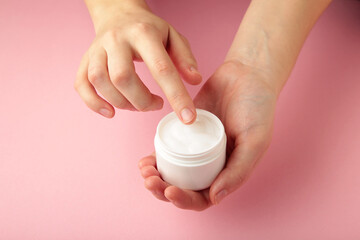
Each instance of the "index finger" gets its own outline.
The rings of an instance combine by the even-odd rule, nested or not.
[[[162,43],[161,40],[157,39],[145,38],[143,41],[135,43],[137,51],[149,69],[152,75],[159,85],[164,93],[170,104],[178,116],[180,120],[186,124],[191,124],[196,118],[196,113],[194,104],[185,87],[176,68],[171,60]]]

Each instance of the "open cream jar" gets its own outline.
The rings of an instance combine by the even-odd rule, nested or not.
[[[224,166],[226,154],[226,135],[221,121],[213,114],[205,110],[197,109],[197,119],[192,125],[184,125],[178,118],[174,112],[167,115],[159,122],[155,137],[155,147],[157,164],[157,168],[163,180],[173,185],[183,189],[200,190],[208,188]]]

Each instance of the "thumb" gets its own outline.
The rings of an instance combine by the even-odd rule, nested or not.
[[[246,142],[239,143],[235,142],[235,147],[228,159],[226,166],[218,176],[213,183],[210,189],[210,199],[213,204],[219,204],[221,200],[229,194],[233,192],[241,186],[249,177],[256,164],[266,151],[268,145],[267,141],[259,140],[254,140],[252,143]]]
[[[202,77],[198,70],[198,66],[196,61],[191,50],[190,45],[187,39],[176,31],[174,28],[170,27],[169,34],[168,48],[168,52],[174,64],[184,80],[190,84],[195,85],[199,84],[202,80]]]

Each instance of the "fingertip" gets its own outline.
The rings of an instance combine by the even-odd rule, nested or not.
[[[204,193],[195,192],[190,190],[184,190],[174,186],[170,186],[166,188],[164,192],[164,196],[177,207],[183,209],[193,210],[197,211],[201,211],[211,206],[204,194]]]
[[[154,107],[153,111],[154,110],[158,110],[162,109],[164,104],[164,100],[159,96],[157,95],[153,95],[152,98],[153,103]]]
[[[154,166],[155,168],[156,164],[156,160],[155,155],[153,152],[152,154],[141,159],[138,163],[138,165],[139,169],[140,169],[145,166]]]
[[[155,190],[156,186],[156,179],[154,178],[156,178],[154,175],[153,177],[149,177],[145,179],[144,184],[145,188],[149,190],[150,191],[151,191]]]
[[[115,115],[115,111],[112,105],[110,104],[98,95],[94,87],[88,82],[86,78],[82,78],[76,83],[75,87],[80,96],[88,107],[93,111],[107,118],[111,118]]]
[[[160,189],[161,189],[162,193],[169,185],[169,184],[165,182],[158,176],[151,176],[146,178],[144,183],[146,188],[151,191],[153,190]]]
[[[158,171],[156,170],[154,166],[143,166],[145,167],[141,168],[141,173],[142,177],[146,179],[147,178],[151,176],[159,176],[160,178],[160,175]]]
[[[175,186],[168,186],[164,191],[164,196],[171,202],[176,206],[180,208],[183,208],[182,200],[183,201],[181,194],[183,192],[181,192],[182,190]]]
[[[138,168],[141,169],[143,167],[144,163],[143,164],[143,159],[141,159],[138,163]]]
[[[215,193],[212,191],[211,190],[209,196],[210,202],[214,205],[216,205],[216,203],[215,199],[216,193]]]
[[[187,69],[185,74],[183,74],[184,80],[188,83],[192,85],[197,85],[201,83],[202,81],[202,77],[201,73],[194,67],[192,66]]]
[[[188,82],[189,84],[194,85],[199,85],[202,81],[202,76],[198,74],[194,76],[191,82],[189,80]]]
[[[167,187],[164,191],[164,193],[165,197],[171,201],[174,201],[176,197],[176,195],[177,187],[173,186],[171,186]]]
[[[210,202],[214,205],[218,205],[223,198],[228,194],[228,192],[221,184],[217,184],[216,180],[210,188],[209,193],[209,198]]]
[[[197,114],[195,109],[196,108],[192,109],[188,107],[184,107],[180,112],[179,117],[180,119],[183,123],[188,125],[193,123],[196,120]]]
[[[228,191],[227,189],[223,189],[221,190],[217,193],[216,193],[214,197],[214,202],[212,203],[217,205],[228,195]]]
[[[156,176],[151,176],[147,178],[146,178],[144,182],[145,188],[149,190],[157,199],[164,201],[170,201],[165,197],[164,193],[164,191],[168,186],[169,185],[160,178],[161,177]]]
[[[228,178],[226,177],[227,175],[227,168],[225,168],[216,178],[212,184],[209,191],[209,198],[212,204],[217,205],[220,201],[219,202],[219,197],[218,195],[227,185]]]
[[[109,107],[104,107],[100,109],[99,109],[98,113],[107,118],[113,118],[115,114],[115,111],[112,109],[107,108]]]
[[[199,84],[202,80],[201,74],[198,70],[197,66],[197,62],[191,50],[190,44],[186,38],[173,29],[169,29],[171,30],[170,39],[171,44],[170,45],[169,53],[175,65],[185,81],[190,84],[195,85]]]
[[[234,168],[225,167],[222,171],[217,177],[210,188],[210,190],[209,194],[210,200],[213,204],[218,205],[222,200],[241,186],[244,182],[244,180],[243,173],[239,172],[235,172]]]

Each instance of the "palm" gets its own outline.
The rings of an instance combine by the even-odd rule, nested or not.
[[[226,166],[209,189],[198,192],[188,190],[184,190],[169,185],[161,180],[160,176],[156,169],[155,160],[154,156],[146,157],[140,161],[141,172],[145,180],[146,187],[158,198],[162,200],[169,200],[177,206],[181,208],[197,210],[202,210],[220,201],[215,195],[222,189],[226,189],[223,195],[234,191],[246,180],[255,164],[266,150],[271,140],[271,136],[276,98],[274,93],[262,79],[261,75],[249,68],[235,63],[225,63],[218,69],[212,77],[208,80],[194,100],[196,107],[207,110],[218,116],[223,123],[228,138],[227,149],[227,161]]]
[[[235,140],[241,140],[241,137],[246,137],[250,130],[262,131],[264,133],[270,133],[271,129],[276,100],[275,94],[263,80],[255,73],[250,71],[248,68],[236,65],[232,63],[228,63],[222,65],[207,82],[196,97],[195,102],[197,107],[210,111],[217,115],[224,124],[230,145],[235,143]]]

